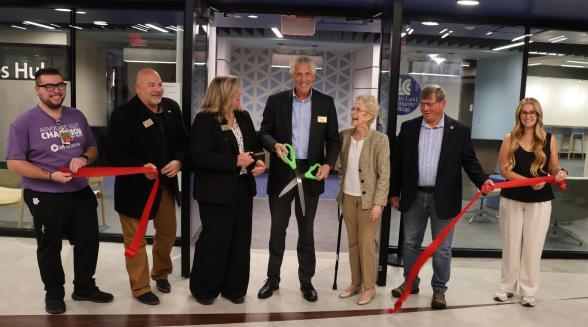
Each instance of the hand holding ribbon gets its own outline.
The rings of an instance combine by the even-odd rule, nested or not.
[[[94,177],[115,176],[139,174],[145,174],[147,173],[154,174],[155,180],[144,208],[141,215],[138,230],[134,237],[132,242],[125,251],[125,256],[132,257],[136,255],[139,245],[145,234],[149,218],[159,184],[159,176],[156,168],[152,167],[91,167],[93,168],[83,167],[78,169],[76,173],[71,175],[74,177]],[[59,171],[66,173],[71,173],[70,168],[63,167]]]
[[[408,277],[405,283],[406,285],[406,289],[400,298],[395,302],[394,307],[387,310],[391,314],[399,311],[407,298],[411,293],[413,281],[416,279],[424,263],[434,254],[441,244],[457,223],[481,195],[489,191],[496,189],[511,188],[515,187],[530,186],[542,183],[556,183],[562,190],[566,189],[565,179],[557,182],[554,176],[547,176],[543,177],[539,177],[515,180],[497,183],[493,185],[488,183],[483,185],[482,189],[476,194],[462,210],[440,233],[434,241],[428,246],[426,248],[417,259],[411,269]]]

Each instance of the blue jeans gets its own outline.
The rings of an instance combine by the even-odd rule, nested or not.
[[[431,228],[433,240],[452,220],[446,219],[440,219],[436,214],[434,198],[434,193],[429,193],[418,191],[412,204],[408,211],[403,214],[404,244],[403,256],[404,264],[404,278],[408,278],[409,273],[417,258],[421,253],[421,246],[429,217],[431,218]],[[431,282],[432,288],[438,288],[447,289],[446,285],[450,277],[451,251],[451,245],[453,237],[453,229],[434,254],[433,257],[433,269],[434,273]],[[416,278],[413,284],[413,288],[418,288],[420,280],[420,278]]]

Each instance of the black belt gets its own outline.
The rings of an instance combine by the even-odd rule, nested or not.
[[[434,193],[435,191],[435,187],[433,186],[417,186],[417,190],[427,193]]]

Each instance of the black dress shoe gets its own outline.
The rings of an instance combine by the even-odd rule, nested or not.
[[[203,298],[195,297],[196,301],[201,304],[204,305],[212,305],[215,299],[213,298]]]
[[[318,300],[318,295],[312,284],[308,283],[309,284],[302,284],[300,288],[302,292],[304,299],[310,302],[314,302]]]
[[[114,298],[112,294],[100,291],[97,287],[94,290],[86,294],[77,292],[74,291],[72,294],[72,298],[77,301],[89,301],[97,303],[107,303],[112,302]]]
[[[260,299],[264,299],[268,298],[272,296],[274,291],[279,289],[279,282],[272,278],[268,278],[265,282],[263,286],[259,291],[258,294],[258,298]]]
[[[66,309],[65,303],[64,303],[63,299],[46,299],[45,301],[46,305],[45,309],[47,313],[52,314],[60,314],[65,313]]]
[[[147,292],[137,297],[137,300],[141,302],[142,303],[149,305],[158,305],[160,302],[159,298],[153,293],[151,292]]]
[[[157,289],[163,293],[170,293],[171,291],[171,286],[168,280],[166,279],[157,279],[156,281],[156,285]]]

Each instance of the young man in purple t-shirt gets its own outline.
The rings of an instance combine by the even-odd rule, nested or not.
[[[20,114],[10,125],[6,158],[8,169],[22,176],[22,183],[24,190],[24,199],[33,217],[37,241],[37,258],[41,276],[46,292],[45,298],[46,312],[53,314],[65,313],[66,309],[64,301],[64,274],[61,259],[62,236],[65,234],[74,248],[74,290],[71,297],[75,300],[104,303],[113,301],[113,295],[99,290],[94,279],[99,247],[97,213],[97,202],[94,194],[85,178],[73,178],[72,174],[61,172],[59,168],[68,166],[73,173],[96,160],[98,152],[95,140],[85,117],[78,109],[62,106],[66,93],[66,84],[58,71],[51,68],[42,68],[35,75],[35,91],[40,100],[38,105]]]

